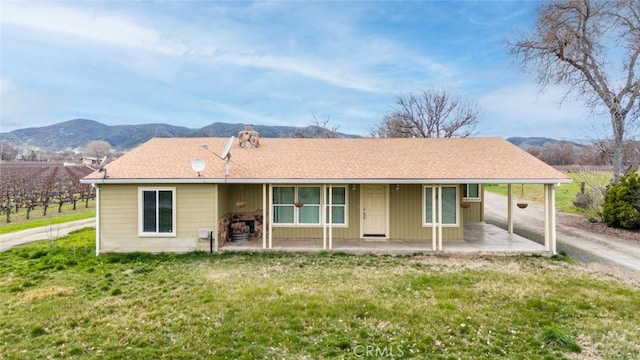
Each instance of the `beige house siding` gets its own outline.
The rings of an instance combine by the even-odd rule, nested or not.
[[[236,213],[249,213],[262,212],[263,202],[263,193],[262,184],[237,184],[227,185],[225,184],[228,193],[227,204],[227,211],[224,213],[220,213],[219,216],[222,216],[229,212]],[[247,204],[242,208],[237,208],[236,203],[241,201],[245,202]]]
[[[481,202],[471,202],[469,208],[462,209],[463,217],[465,221],[470,222],[478,222],[483,221],[483,207]]]
[[[107,185],[101,184],[100,189],[100,252],[184,252],[208,249],[208,241],[196,240],[199,229],[206,229],[218,234],[218,219],[229,213],[261,212],[263,203],[263,184],[159,184]],[[432,240],[432,227],[422,227],[423,201],[422,184],[401,184],[397,191],[394,184],[389,186],[389,239],[419,239]],[[176,188],[176,236],[168,237],[138,236],[139,215],[138,193],[140,188]],[[347,185],[348,227],[333,227],[333,238],[354,239],[360,237],[360,185],[353,189],[351,185]],[[277,226],[272,228],[274,239],[305,239],[322,238],[323,230],[321,226],[304,227],[296,226],[287,227]],[[469,209],[460,209],[460,227],[443,227],[443,240],[463,238],[463,224],[465,220],[478,221],[482,220],[482,203],[474,202]],[[236,201],[243,201],[247,203],[245,208],[236,208]]]
[[[218,207],[217,218],[219,219],[223,217],[231,211],[230,202],[231,185],[227,184],[218,184]]]
[[[396,190],[395,186],[391,186],[389,195],[390,227],[390,238],[407,239],[431,239],[431,228],[426,228],[422,226],[422,208],[423,204],[422,195],[422,185],[418,184],[402,184]]]
[[[424,185],[416,184],[402,184],[396,190],[395,186],[391,185],[389,198],[390,204],[390,239],[432,239],[432,227],[423,227],[423,223],[422,219],[424,202],[422,189]],[[463,223],[466,218],[459,207],[460,227],[443,227],[443,240],[459,239],[463,239]]]
[[[476,200],[470,200],[466,202],[471,206],[463,209],[463,216],[466,222],[479,222],[484,220],[484,215],[483,211],[484,207],[484,185],[480,185],[480,201]]]
[[[99,239],[101,252],[183,252],[194,251],[202,248],[197,239],[198,231],[203,228],[217,233],[217,225],[215,220],[217,216],[217,184],[180,184],[176,185],[168,184],[141,184],[139,185],[100,185],[100,212],[101,218]],[[138,231],[139,212],[138,195],[139,188],[161,188],[159,187],[176,188],[176,235],[167,237],[139,236]]]

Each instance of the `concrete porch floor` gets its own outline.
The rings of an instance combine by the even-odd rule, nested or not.
[[[546,254],[545,246],[515,234],[510,234],[505,230],[493,225],[482,222],[464,224],[464,240],[443,240],[443,251],[437,253],[488,254]],[[332,251],[359,254],[387,254],[396,255],[418,253],[434,253],[431,240],[418,240],[396,239],[383,240],[355,239],[334,239]],[[283,239],[273,238],[273,249],[262,249],[263,242],[261,238],[240,242],[227,242],[219,250],[224,251],[278,251],[301,252],[316,252],[323,251],[323,238],[303,239]]]

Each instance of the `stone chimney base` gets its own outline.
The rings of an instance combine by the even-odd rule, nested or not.
[[[245,125],[243,130],[238,133],[238,137],[239,143],[240,148],[257,148],[259,145],[259,132],[255,131],[253,125]]]

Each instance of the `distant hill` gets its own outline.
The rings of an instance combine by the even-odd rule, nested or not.
[[[75,119],[47,126],[20,129],[5,133],[0,133],[0,141],[4,141],[20,147],[33,147],[53,152],[71,149],[80,149],[92,140],[104,140],[110,143],[114,149],[124,151],[132,148],[154,137],[205,137],[209,136],[222,137],[235,136],[243,128],[243,124],[234,124],[217,122],[198,129],[162,124],[121,125],[109,126],[93,120],[85,119]],[[256,125],[255,130],[259,131],[261,137],[276,137],[311,136],[319,131],[319,127],[311,126],[302,128],[289,126],[268,126]],[[339,137],[359,137],[351,134],[338,133]]]
[[[574,146],[580,148],[586,146],[577,142],[541,137],[511,137],[506,139],[513,144],[525,150],[531,147],[537,146],[538,147],[543,148],[547,146],[554,145],[558,143],[570,143]]]
[[[81,149],[92,140],[104,140],[110,143],[115,150],[124,151],[133,148],[154,137],[221,137],[236,136],[244,125],[240,123],[227,123],[217,122],[197,129],[160,123],[135,125],[121,125],[109,126],[93,120],[85,119],[75,119],[47,126],[20,129],[5,133],[0,133],[0,141],[5,141],[19,147],[37,148],[52,152],[66,150]],[[312,137],[324,130],[316,126],[301,127],[256,125],[254,129],[260,132],[260,136],[264,138],[301,137],[305,136]],[[508,141],[526,150],[533,146],[543,147],[567,141],[541,137],[509,137]],[[360,137],[352,134],[338,133],[338,137]],[[578,148],[585,145],[575,142],[569,142]]]

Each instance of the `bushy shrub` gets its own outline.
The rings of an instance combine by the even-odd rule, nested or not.
[[[620,177],[617,183],[612,184],[605,193],[603,208],[603,220],[609,226],[630,229],[636,229],[640,228],[640,176],[635,170]]]
[[[594,200],[590,193],[584,192],[586,193],[578,192],[575,197],[572,204],[578,208],[589,210],[592,208],[592,204],[594,203]]]

